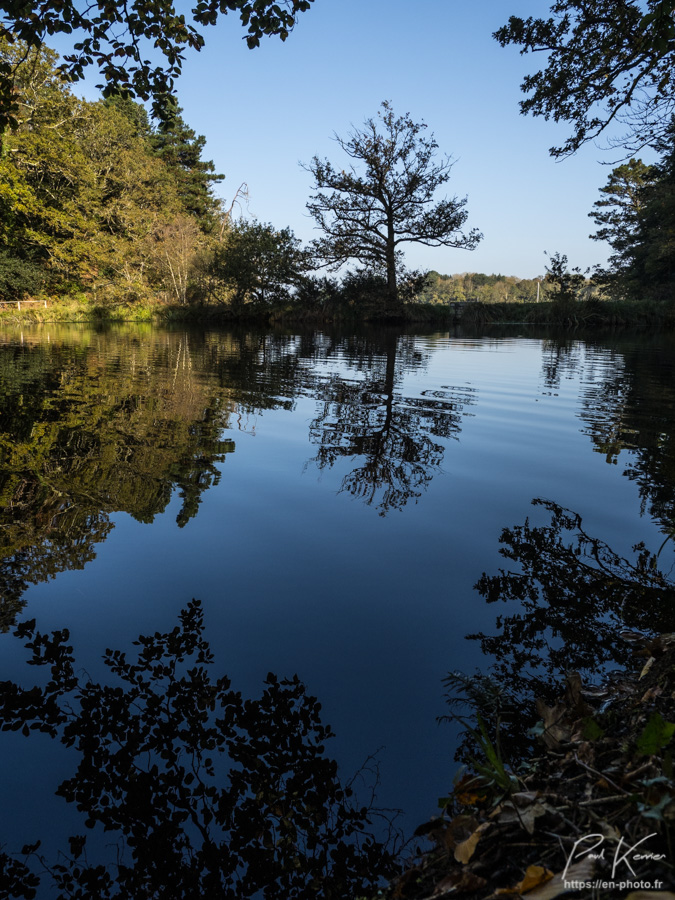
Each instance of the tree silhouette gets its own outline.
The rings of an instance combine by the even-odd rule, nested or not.
[[[393,851],[374,836],[370,818],[374,810],[357,805],[351,788],[339,782],[336,763],[325,755],[325,744],[333,732],[319,720],[320,706],[296,677],[280,680],[269,673],[260,699],[244,699],[225,676],[211,679],[212,654],[203,634],[203,611],[194,599],[180,614],[180,624],[170,632],[138,637],[133,654],[107,649],[103,660],[110,673],[109,683],[96,683],[78,674],[67,630],[41,635],[33,621],[21,623],[14,632],[30,652],[29,665],[49,667],[49,677],[45,685],[25,688],[13,682],[0,682],[0,719],[3,731],[41,732],[70,748],[80,758],[75,773],[59,785],[57,794],[78,807],[87,829],[105,832],[116,845],[116,859],[91,860],[87,834],[72,835],[58,861],[45,860],[39,853],[39,841],[0,853],[0,883],[11,886],[10,896],[31,898],[45,878],[65,897],[129,898],[219,898],[344,898],[375,891],[381,877],[396,870]]]
[[[414,346],[410,346],[393,331],[385,330],[372,347],[364,348],[363,380],[355,381],[336,375],[316,386],[320,406],[318,414],[310,426],[310,440],[318,446],[317,455],[311,460],[320,470],[334,466],[341,459],[359,458],[364,461],[343,478],[341,489],[377,509],[382,517],[393,509],[401,509],[411,500],[417,500],[440,468],[444,455],[444,446],[437,439],[457,438],[466,407],[475,402],[473,388],[447,387],[415,397],[406,396],[397,388],[406,365],[405,354],[415,353]]]

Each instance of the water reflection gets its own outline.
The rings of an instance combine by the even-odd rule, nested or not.
[[[418,497],[442,464],[444,449],[439,439],[457,437],[465,407],[474,402],[473,391],[448,387],[418,396],[407,395],[401,386],[405,374],[425,365],[414,339],[391,331],[360,338],[340,338],[311,333],[297,336],[243,332],[234,334],[142,333],[135,329],[100,333],[51,330],[46,341],[44,332],[7,341],[0,355],[1,432],[0,437],[0,627],[7,628],[14,620],[28,585],[51,579],[60,571],[81,568],[96,555],[96,546],[112,531],[111,513],[122,511],[147,524],[166,508],[174,492],[183,500],[176,521],[182,528],[196,515],[204,492],[219,482],[221,462],[236,449],[233,438],[223,439],[223,431],[255,433],[259,416],[272,409],[292,410],[298,396],[313,396],[320,409],[309,428],[310,439],[319,449],[312,461],[322,470],[345,458],[357,457],[364,461],[343,478],[342,489],[376,507],[382,515]],[[355,380],[321,367],[336,361],[358,376]]]
[[[341,898],[374,893],[382,877],[395,873],[395,847],[374,837],[371,807],[358,805],[351,787],[339,782],[336,763],[325,755],[325,744],[333,735],[320,719],[320,706],[296,678],[280,680],[269,673],[260,699],[243,699],[226,677],[212,678],[213,655],[204,637],[202,609],[194,600],[180,615],[180,624],[168,633],[140,637],[132,654],[108,649],[104,657],[110,680],[96,684],[78,670],[67,630],[40,635],[33,621],[20,624],[15,633],[29,650],[29,665],[49,668],[47,683],[26,688],[12,681],[0,682],[0,715],[3,730],[22,731],[27,738],[38,731],[72,749],[78,763],[75,773],[60,784],[56,793],[79,809],[85,833],[59,836],[62,845],[58,860],[41,857],[38,835],[16,835],[0,855],[0,885],[4,896],[34,897],[36,888],[60,890],[59,896],[207,898]]]
[[[633,336],[629,339],[611,336],[605,342],[593,337],[584,341],[561,338],[544,342],[542,362],[542,380],[545,394],[558,394],[565,380],[582,379],[578,414],[584,425],[583,432],[589,436],[596,451],[604,456],[608,464],[625,463],[624,475],[638,485],[643,509],[667,528],[675,522],[675,355],[673,335]]]
[[[340,491],[348,493],[376,509],[381,517],[395,509],[401,510],[409,501],[418,499],[440,468],[445,452],[445,446],[434,438],[445,440],[458,437],[466,407],[475,403],[475,388],[446,386],[422,392],[420,396],[406,395],[402,382],[406,372],[424,363],[413,338],[401,337],[393,331],[384,331],[378,340],[351,341],[348,347],[349,366],[358,372],[358,379],[337,373],[327,380],[315,383],[320,410],[309,426],[310,440],[319,448],[311,462],[321,471],[341,461],[356,458],[363,461],[342,478]]]
[[[602,378],[586,385],[582,395],[581,417],[586,423],[586,432],[591,438],[597,451],[605,455],[608,462],[616,464],[621,458],[625,459],[624,475],[638,485],[643,510],[667,527],[675,523],[675,433],[672,425],[675,415],[675,356],[671,338],[657,348],[648,345],[624,347],[610,359]]]
[[[167,336],[161,341],[113,340],[90,334],[90,344],[54,341],[10,343],[0,355],[0,395],[2,399],[2,432],[0,436],[0,587],[2,594],[0,624],[4,629],[13,621],[27,585],[54,577],[59,571],[81,568],[95,556],[95,545],[105,539],[112,529],[110,514],[122,510],[141,522],[149,522],[166,507],[175,488],[183,501],[176,520],[181,528],[196,514],[203,492],[219,481],[218,463],[234,450],[234,441],[221,438],[233,410],[193,364],[189,336]]]
[[[467,637],[478,642],[483,655],[491,660],[488,674],[466,679],[460,675],[449,676],[450,701],[460,689],[494,727],[498,717],[503,720],[503,732],[514,757],[528,745],[524,725],[536,721],[535,698],[553,704],[568,672],[579,672],[585,684],[596,682],[613,666],[629,667],[634,654],[633,635],[638,632],[647,636],[675,631],[675,582],[662,570],[665,560],[648,551],[642,543],[634,546],[632,559],[619,555],[605,541],[586,532],[581,516],[550,501],[535,499],[535,516],[544,511],[549,520],[543,524],[526,523],[503,529],[500,538],[500,554],[513,565],[493,575],[484,573],[475,586],[488,604],[505,604],[496,616],[496,633],[475,632]]]

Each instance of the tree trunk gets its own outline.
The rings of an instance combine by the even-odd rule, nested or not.
[[[389,212],[388,219],[386,254],[387,286],[387,305],[388,309],[394,309],[398,304],[398,298],[396,268],[395,245],[394,241],[395,235],[392,215]]]

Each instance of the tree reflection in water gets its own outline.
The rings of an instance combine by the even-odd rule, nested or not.
[[[58,786],[57,794],[78,807],[87,828],[109,832],[116,843],[116,863],[91,862],[87,835],[71,835],[58,862],[41,860],[38,843],[13,853],[0,852],[0,882],[10,897],[29,897],[48,880],[65,897],[130,898],[249,898],[259,893],[266,898],[344,898],[375,890],[381,878],[395,871],[393,851],[373,836],[372,808],[357,806],[351,787],[340,784],[336,763],[325,755],[325,743],[333,734],[320,720],[320,706],[296,678],[281,680],[269,673],[261,699],[245,701],[225,677],[211,679],[212,654],[204,637],[201,604],[193,600],[180,615],[180,624],[168,633],[138,638],[133,654],[107,650],[104,659],[111,676],[108,684],[95,683],[75,674],[75,662],[67,630],[40,635],[33,620],[18,625],[15,632],[30,652],[29,664],[49,668],[47,684],[26,689],[11,681],[0,684],[2,730],[45,733],[78,753],[77,772]]]
[[[349,346],[349,356],[360,376],[358,380],[350,380],[339,374],[315,384],[320,410],[310,426],[310,440],[319,447],[312,461],[321,470],[334,466],[339,460],[357,458],[364,460],[343,477],[340,490],[360,499],[384,516],[393,509],[401,509],[411,500],[417,500],[441,467],[445,448],[438,440],[457,439],[466,407],[475,402],[475,389],[467,387],[444,387],[439,390],[423,392],[420,397],[406,396],[400,383],[406,371],[422,363],[413,339],[385,330],[377,338],[362,342],[362,347]]]
[[[500,554],[517,565],[512,569],[501,569],[497,575],[483,574],[475,587],[488,603],[512,604],[511,609],[496,616],[497,633],[490,635],[480,632],[467,637],[479,642],[483,654],[493,659],[488,674],[466,678],[458,673],[448,676],[450,706],[469,700],[494,731],[499,719],[503,744],[508,743],[514,754],[524,747],[526,723],[535,724],[535,697],[552,704],[568,671],[578,671],[586,684],[594,681],[612,665],[629,666],[633,648],[624,630],[637,630],[648,635],[675,631],[675,583],[659,569],[659,559],[641,544],[634,546],[634,559],[623,558],[602,540],[588,534],[579,515],[551,501],[536,499],[532,503],[550,514],[550,523],[536,526],[528,520],[522,525],[502,530]]]

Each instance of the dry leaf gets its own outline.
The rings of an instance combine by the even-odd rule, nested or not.
[[[566,720],[567,709],[564,704],[557,704],[553,707],[549,707],[538,698],[535,705],[538,713],[542,718],[545,730],[541,737],[545,745],[550,749],[558,750],[562,741],[569,742],[571,731],[570,726]]]
[[[499,807],[499,814],[495,817],[500,824],[506,824],[519,823],[531,836],[534,832],[534,827],[535,819],[543,815],[548,812],[555,812],[555,810],[547,804],[541,801],[534,801],[528,805],[520,804],[517,806],[510,802],[506,802]]]
[[[466,815],[458,815],[449,822],[443,832],[442,836],[442,840],[438,840],[439,845],[444,845],[449,850],[453,850],[459,845],[466,841],[475,832],[479,825],[478,821],[475,817]]]
[[[650,703],[663,693],[663,688],[659,685],[654,685],[646,691],[640,701],[642,703]]]
[[[639,677],[639,681],[648,673],[655,661],[655,657],[651,656],[647,662],[644,666]]]
[[[481,836],[485,830],[491,826],[492,822],[484,822],[479,826],[469,838],[456,846],[454,854],[456,860],[463,864],[468,863],[474,853]]]
[[[570,672],[566,677],[565,705],[577,715],[584,716],[590,714],[590,709],[582,697],[582,680],[579,672]]]
[[[480,799],[480,794],[475,790],[480,788],[481,780],[476,776],[467,774],[456,784],[453,790],[453,795],[457,801],[463,805],[472,806]]]
[[[529,865],[521,882],[512,888],[505,888],[496,890],[494,895],[505,895],[524,894],[551,880],[554,877],[551,871],[541,866],[533,865]]]
[[[568,868],[566,873],[562,872],[559,873],[545,883],[531,890],[527,895],[527,900],[552,900],[568,890],[565,886],[565,881],[586,881],[591,880],[594,873],[594,860],[586,858],[578,863]]]

